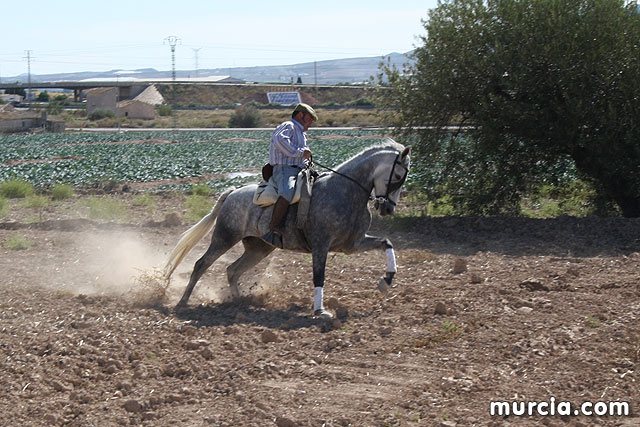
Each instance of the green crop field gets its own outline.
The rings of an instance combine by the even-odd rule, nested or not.
[[[25,180],[40,188],[47,188],[59,183],[70,184],[76,187],[90,187],[103,182],[153,182],[208,175],[220,175],[210,185],[215,188],[221,185],[239,184],[258,181],[258,171],[268,159],[268,148],[271,130],[224,130],[214,131],[79,133],[19,135],[0,135],[0,181],[11,180]],[[367,147],[381,142],[385,138],[377,130],[310,130],[308,136],[315,160],[328,166],[334,166]],[[154,189],[165,189],[175,187],[170,184],[160,184]],[[235,172],[247,172],[236,178],[228,177]]]

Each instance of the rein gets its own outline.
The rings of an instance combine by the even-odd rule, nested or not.
[[[389,194],[394,191],[400,188],[404,183],[408,174],[408,169],[402,178],[399,182],[392,185],[391,181],[392,179],[396,164],[400,164],[398,161],[400,154],[398,152],[394,161],[387,184],[386,194],[383,196],[376,195],[376,197],[371,196],[371,190],[367,190],[363,185],[354,179],[329,167],[313,161],[313,157],[311,155],[310,162],[311,164],[315,164],[353,182],[359,186],[368,196],[368,201],[375,201],[376,203],[383,202],[388,202],[395,206],[397,204],[388,198]]]
[[[354,179],[331,168],[314,161],[312,157],[311,156],[310,163],[319,166],[330,171],[330,172],[334,173],[351,181],[359,186],[368,196],[369,200],[374,200],[374,198],[370,195],[371,191],[366,189],[364,186]]]

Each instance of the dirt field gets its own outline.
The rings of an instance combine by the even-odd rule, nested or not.
[[[386,263],[383,254],[329,255],[324,301],[342,318],[333,322],[311,318],[311,256],[278,251],[245,277],[243,290],[254,297],[229,303],[224,267],[240,253],[237,247],[209,271],[197,286],[187,311],[176,313],[171,309],[182,292],[194,262],[204,251],[208,241],[200,242],[175,275],[164,302],[157,303],[163,292],[152,276],[187,225],[149,224],[145,212],[136,212],[128,225],[82,220],[83,213],[61,208],[45,213],[43,223],[21,222],[29,214],[14,206],[8,218],[0,219],[0,244],[22,237],[33,244],[25,250],[0,248],[0,354],[3,358],[0,379],[0,425],[38,426],[43,425],[103,426],[120,425],[179,426],[203,425],[356,426],[418,425],[453,426],[490,425],[615,426],[640,424],[640,313],[640,221],[624,219],[423,218],[374,221],[373,234],[386,235],[395,243],[398,259],[397,286],[384,296],[375,287]],[[572,402],[571,416],[490,416],[490,401],[547,402]],[[573,410],[584,402],[629,401],[631,416],[573,416]],[[167,198],[159,212],[178,201]]]

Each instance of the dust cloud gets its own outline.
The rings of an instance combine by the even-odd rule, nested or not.
[[[48,287],[75,295],[100,296],[118,296],[130,302],[143,302],[174,304],[179,300],[187,284],[195,262],[206,250],[209,240],[204,238],[181,263],[168,284],[161,276],[169,253],[178,239],[174,242],[147,234],[120,231],[94,231],[75,234],[62,244],[65,250],[59,255],[57,266],[47,281]],[[236,246],[217,260],[200,279],[190,299],[190,304],[223,302],[232,299],[227,280],[226,267],[241,255],[243,249],[241,244]],[[240,290],[242,296],[258,295],[270,292],[282,279],[277,268],[270,264],[268,258],[241,277]]]
[[[56,269],[55,284],[62,290],[75,294],[96,295],[123,295],[135,290],[137,278],[141,276],[159,276],[160,269],[165,261],[167,255],[162,251],[163,247],[145,241],[142,235],[131,232],[118,232],[86,232],[75,235],[72,241],[67,243],[67,259],[60,263],[60,267]]]
[[[221,256],[204,274],[196,286],[189,300],[189,304],[206,303],[218,303],[230,301],[233,297],[227,279],[227,273],[226,268],[240,256],[243,250],[242,245],[238,244],[229,251]],[[275,276],[280,276],[273,268],[269,257],[262,261],[255,267],[244,273],[240,279],[239,288],[241,297],[257,296],[271,292]],[[196,260],[206,251],[209,240],[205,238],[194,248],[178,267],[172,276],[170,287],[171,294],[175,296],[177,302],[187,285]]]

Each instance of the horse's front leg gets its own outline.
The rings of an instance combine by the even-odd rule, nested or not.
[[[323,288],[324,284],[326,263],[328,252],[328,245],[314,245],[312,250],[313,266],[314,299],[314,315],[322,317],[331,318],[332,316],[329,312],[324,309],[323,302]]]
[[[364,238],[355,244],[348,250],[343,251],[348,254],[372,250],[384,250],[387,258],[387,267],[385,272],[385,276],[381,278],[378,284],[378,289],[382,292],[388,292],[389,288],[392,284],[397,269],[395,253],[392,244],[389,239],[372,236],[365,234]]]

